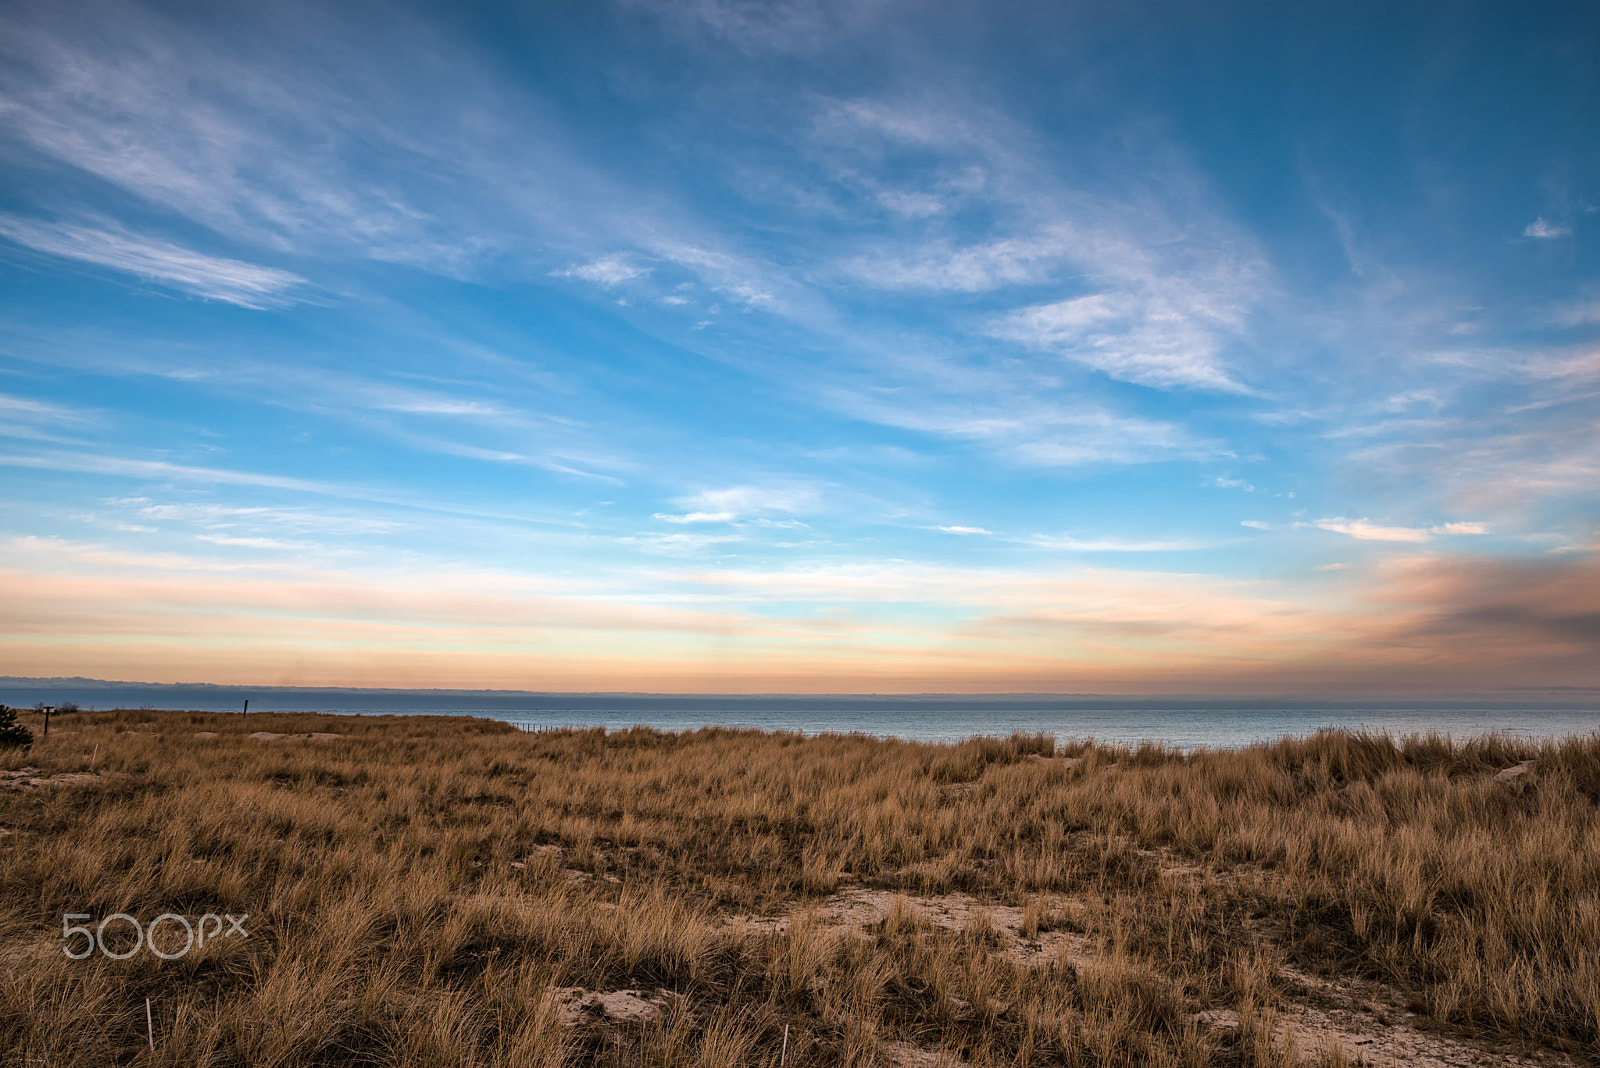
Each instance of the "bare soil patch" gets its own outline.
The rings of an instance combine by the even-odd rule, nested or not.
[[[61,772],[53,774],[42,774],[38,768],[29,767],[8,771],[0,772],[0,785],[13,790],[29,790],[45,787],[83,785],[101,782],[101,774],[89,772]]]

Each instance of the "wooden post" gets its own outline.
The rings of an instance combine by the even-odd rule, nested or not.
[[[244,700],[243,714],[248,714],[249,699]]]
[[[48,738],[50,717],[54,710],[54,706],[44,706],[42,710],[45,718],[43,735]]]

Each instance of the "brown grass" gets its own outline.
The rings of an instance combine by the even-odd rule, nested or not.
[[[1355,978],[1394,992],[1431,1029],[1600,1057],[1600,736],[1549,744],[1332,733],[1229,753],[1067,746],[1062,761],[1045,735],[947,745],[722,730],[522,733],[492,721],[424,717],[239,716],[139,711],[61,717],[31,751],[0,753],[0,773],[31,766],[44,785],[1,788],[0,913],[0,1064],[413,1065],[777,1066],[787,1027],[786,1066],[885,1064],[913,1048],[950,1065],[1271,1065],[1352,1063],[1346,1051],[1297,1049],[1284,1025],[1298,1003],[1291,974]],[[181,959],[67,960],[60,935],[63,914],[248,914],[249,938],[217,939]],[[1008,935],[983,908],[948,926],[900,898],[874,924],[838,926],[819,909],[851,887],[1013,906],[1020,939],[1073,938],[1033,961],[1003,951]],[[556,990],[641,991],[660,1011],[625,1023],[594,1014],[564,1026]],[[253,741],[252,732],[338,732],[339,739]],[[1503,782],[1494,773],[1530,759],[1529,772]],[[147,996],[155,1025],[153,1053],[144,1027]]]

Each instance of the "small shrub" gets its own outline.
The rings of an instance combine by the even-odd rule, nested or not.
[[[33,739],[31,732],[16,721],[16,710],[0,704],[0,749],[13,748],[27,748],[31,746]]]

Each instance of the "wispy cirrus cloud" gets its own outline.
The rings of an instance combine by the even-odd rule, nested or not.
[[[105,421],[103,414],[76,407],[56,404],[31,398],[0,393],[0,436],[58,444],[77,445],[82,443],[72,436],[104,425]]]
[[[1034,238],[1004,238],[983,244],[956,247],[940,240],[914,250],[911,257],[899,258],[880,252],[852,258],[840,266],[847,275],[874,288],[893,290],[925,290],[931,292],[984,293],[1005,287],[1031,284],[1048,280],[1063,258],[1066,247],[1059,241]],[[907,198],[917,195],[907,192],[900,195]]]
[[[76,452],[52,452],[29,455],[10,454],[0,455],[0,465],[51,470],[212,484],[250,486],[331,495],[346,495],[350,488],[313,480],[268,474]]]
[[[571,520],[525,515],[457,504],[447,500],[395,492],[389,493],[354,482],[334,482],[243,470],[192,465],[83,452],[59,450],[29,454],[0,454],[0,466],[83,473],[146,481],[204,486],[238,486],[301,493],[383,505],[405,510],[496,521],[538,524],[544,526],[572,526]]]
[[[257,309],[293,304],[310,285],[303,277],[287,271],[228,258],[211,256],[159,239],[137,234],[107,222],[99,226],[28,219],[13,215],[0,215],[0,236],[40,252],[136,275],[205,298]]]
[[[1293,146],[1251,127],[1253,156],[1195,129],[1185,78],[1123,94],[1127,72],[1094,60],[1102,13],[1048,15],[1049,71],[1023,49],[955,46],[896,3],[630,0],[595,24],[528,8],[529,39],[499,40],[444,7],[396,9],[384,20],[333,5],[175,15],[141,4],[97,0],[94,19],[27,0],[0,11],[0,137],[18,170],[10,225],[25,226],[56,304],[18,300],[3,332],[54,331],[0,371],[103,422],[0,399],[0,428],[64,447],[2,462],[146,483],[163,504],[120,511],[135,544],[183,543],[222,562],[287,575],[290,551],[353,564],[392,551],[423,572],[427,552],[515,561],[506,574],[465,579],[448,564],[410,584],[320,575],[290,589],[241,592],[232,634],[325,586],[329,611],[269,628],[277,664],[340,642],[340,619],[355,620],[345,662],[399,664],[474,641],[499,652],[443,668],[474,684],[517,675],[537,648],[612,682],[653,647],[658,681],[694,662],[757,679],[762,663],[837,687],[847,667],[991,680],[1082,678],[1098,655],[1140,680],[1166,665],[1286,664],[1302,651],[1384,662],[1382,609],[1343,610],[1396,552],[1582,550],[1600,480],[1592,294],[1565,249],[1589,220],[1554,194],[1521,240],[1497,205],[1476,254],[1528,282],[1490,300],[1473,288],[1470,225],[1442,267],[1423,233],[1451,229],[1374,210],[1375,182],[1328,214],[1334,233],[1288,223],[1302,191],[1271,183]],[[1248,535],[1216,488],[1250,489],[1219,471],[1340,503],[1300,515],[1329,554],[1367,544],[1350,576],[1315,575],[1315,590],[1228,581],[1226,574],[1306,574],[1306,537]],[[230,336],[196,330],[193,302],[142,300],[86,284],[81,263],[244,308],[312,304]],[[202,646],[189,604],[223,616],[198,581],[167,610],[128,615],[106,650],[154,633]],[[589,649],[568,635],[622,603],[694,608]],[[80,517],[89,478],[14,478],[40,496],[9,514]],[[534,611],[525,566],[597,580],[559,611]],[[640,577],[640,551],[751,581]],[[1111,501],[1135,503],[1116,538],[1076,526]],[[993,551],[1028,563],[1002,575],[936,563]],[[245,506],[321,493],[322,520]],[[462,532],[456,515],[495,510],[538,501],[545,518],[503,515]],[[1259,490],[1245,528],[1294,531]],[[342,524],[333,501],[377,501],[368,526]],[[1406,622],[1448,613],[1419,582]],[[104,294],[113,326],[65,319]],[[1430,658],[1426,633],[1392,657],[1403,669]],[[974,8],[961,16],[1011,35],[1017,21]],[[448,601],[437,589],[476,582],[492,599]],[[1136,570],[1177,551],[1189,576]],[[1036,77],[1058,87],[1048,102],[1015,94]],[[1225,527],[1238,534],[1200,543],[1169,532]],[[34,586],[32,628],[53,611],[46,587]],[[566,62],[500,63],[506,46]],[[526,523],[560,526],[529,553]],[[940,518],[1002,516],[1001,532]],[[466,353],[473,340],[502,354],[492,365]],[[707,635],[708,654],[673,641]],[[1130,35],[1163,55],[1170,40]],[[582,69],[583,93],[559,79]]]
[[[1159,169],[1131,159],[1124,162],[1130,187],[1115,193],[1073,184],[1039,155],[1028,132],[968,101],[944,100],[939,108],[871,100],[831,101],[817,127],[826,145],[879,165],[885,186],[983,213],[993,220],[979,239],[957,237],[935,219],[918,229],[879,239],[841,261],[838,269],[855,284],[888,290],[996,294],[1019,287],[1064,289],[1070,296],[1042,302],[1034,298],[991,319],[983,333],[1098,370],[1116,379],[1162,388],[1246,389],[1224,359],[1229,346],[1246,334],[1253,309],[1273,287],[1270,268],[1250,235],[1213,204],[1184,161],[1164,149]],[[932,154],[938,163],[911,171],[932,187],[893,177],[880,160],[897,152]],[[861,165],[838,168],[856,182]]]
[[[1068,468],[1147,463],[1166,459],[1208,457],[1227,451],[1223,445],[1194,435],[1180,423],[1119,412],[1105,402],[1081,396],[1064,396],[1049,388],[1042,371],[975,365],[952,358],[939,358],[920,351],[883,358],[876,367],[850,376],[838,375],[818,389],[827,404],[855,418],[977,445],[1019,466]]]
[[[396,518],[345,511],[332,512],[277,505],[265,506],[245,506],[212,502],[166,501],[141,496],[112,498],[104,502],[113,507],[136,515],[143,520],[192,526],[207,530],[271,532],[277,537],[283,532],[357,535],[392,534],[405,525]]]
[[[1101,293],[1020,309],[997,320],[992,329],[995,336],[1067,358],[1118,379],[1159,388],[1205,388],[1234,392],[1246,391],[1218,362],[1222,335],[1204,307],[1183,307],[1172,302],[1168,296],[1125,293]]]
[[[810,54],[834,44],[843,37],[867,31],[895,12],[896,4],[882,0],[870,0],[842,3],[825,0],[794,0],[754,5],[735,0],[631,0],[630,6],[646,9],[680,33],[709,36],[719,48],[730,44],[748,54]]]

